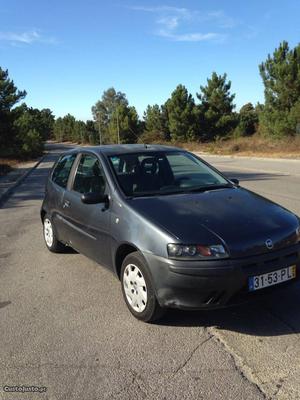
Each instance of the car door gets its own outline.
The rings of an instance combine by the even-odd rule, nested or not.
[[[64,216],[68,231],[69,242],[72,247],[103,265],[110,267],[112,263],[111,256],[110,223],[110,210],[109,205],[104,203],[92,204],[86,204],[81,201],[82,195],[87,193],[104,194],[110,195],[110,191],[100,160],[95,154],[89,153],[82,153],[77,161],[77,167],[75,171],[73,181],[71,182],[69,190],[65,191],[63,200]]]
[[[65,243],[67,240],[67,233],[66,226],[64,222],[63,213],[64,213],[63,204],[64,195],[68,185],[69,177],[77,155],[75,152],[70,154],[66,154],[61,156],[55,165],[50,178],[49,183],[46,188],[47,192],[47,200],[49,207],[51,211],[51,217],[55,227],[58,238]]]

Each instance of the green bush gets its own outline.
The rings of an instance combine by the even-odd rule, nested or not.
[[[165,142],[165,136],[162,132],[154,131],[146,131],[139,137],[138,142],[138,143],[147,144],[151,144],[151,143],[155,144],[159,144]]]

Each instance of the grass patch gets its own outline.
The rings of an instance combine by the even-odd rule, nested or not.
[[[246,137],[224,140],[220,140],[207,144],[202,147],[202,151],[206,151],[213,154],[220,154],[252,156],[267,157],[290,158],[300,158],[300,137],[289,137],[282,139],[265,138],[258,135],[255,135],[251,137]]]

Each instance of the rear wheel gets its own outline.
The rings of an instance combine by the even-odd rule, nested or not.
[[[46,214],[43,221],[43,234],[46,245],[48,249],[52,252],[61,252],[65,250],[65,245],[59,241],[57,239],[55,228],[49,216]]]
[[[162,317],[164,310],[159,305],[157,301],[147,265],[143,258],[139,252],[135,252],[128,255],[123,261],[121,271],[121,281],[123,296],[130,311],[136,318],[146,322],[152,322]]]

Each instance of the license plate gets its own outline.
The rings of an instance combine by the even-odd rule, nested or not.
[[[255,276],[249,278],[248,284],[249,288],[249,291],[253,291],[261,289],[281,283],[295,278],[296,276],[296,265],[284,268],[264,274]]]

